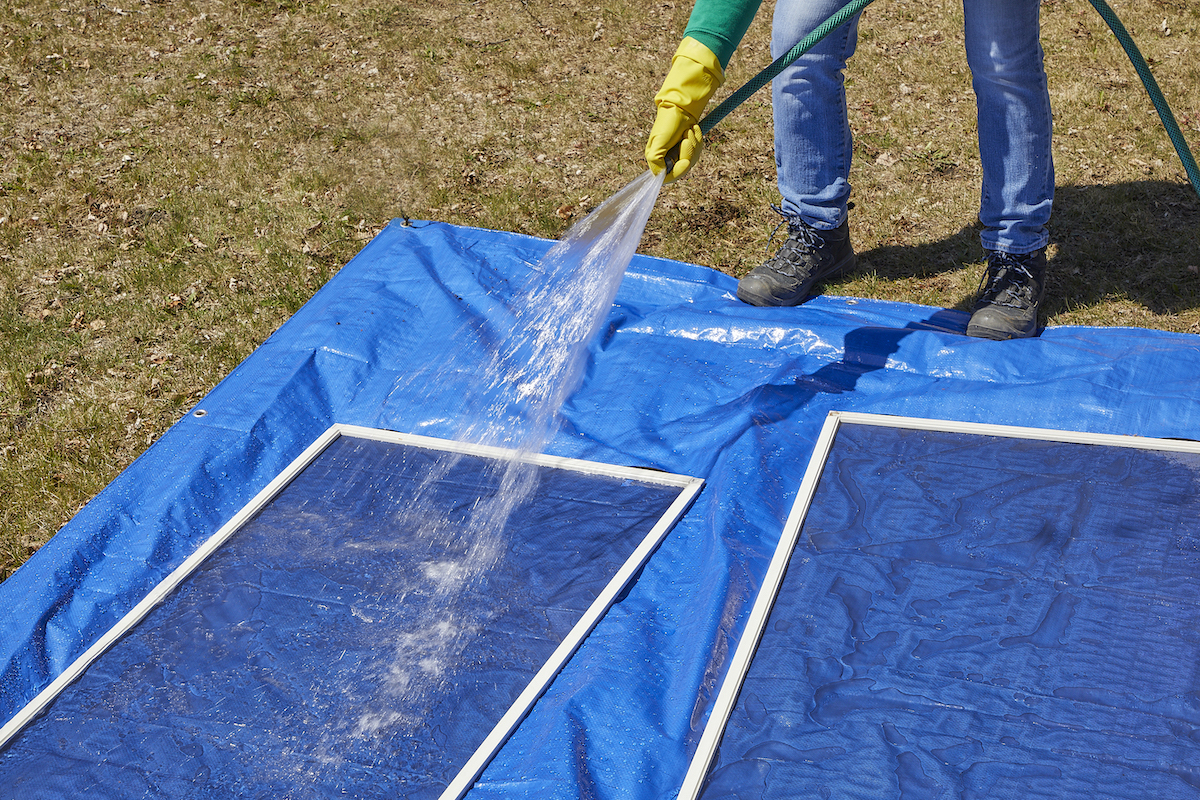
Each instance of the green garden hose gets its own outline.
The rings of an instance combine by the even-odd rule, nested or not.
[[[1127,30],[1110,6],[1103,0],[1090,0],[1092,5],[1106,22],[1121,44],[1145,87],[1194,189],[1200,197],[1200,171],[1177,122],[1168,104],[1146,62]]]
[[[1103,0],[1089,0],[1108,25],[1122,46],[1142,81],[1196,193],[1200,198],[1200,171],[1175,118],[1148,66],[1129,33],[1110,6]],[[753,77],[716,107],[699,122],[700,131],[706,135],[731,112],[829,34],[867,7],[874,0],[853,0],[838,11],[787,52]]]

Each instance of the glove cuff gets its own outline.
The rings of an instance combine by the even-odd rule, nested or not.
[[[688,36],[682,39],[672,59],[672,66],[676,59],[682,57],[687,58],[697,63],[710,75],[714,83],[714,90],[722,85],[724,81],[724,72],[718,57],[712,50],[695,38]]]
[[[724,72],[716,55],[706,46],[692,37],[684,37],[672,59],[672,66],[659,92],[654,99],[659,108],[673,106],[687,114],[692,124],[697,121],[711,97],[724,82]]]

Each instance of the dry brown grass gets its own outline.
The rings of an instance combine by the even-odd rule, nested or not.
[[[389,2],[150,2],[64,4],[30,0],[0,8],[0,511],[0,578],[12,570],[284,320],[391,218],[404,215],[551,237],[644,169],[639,152],[654,113],[650,103],[690,11],[690,3],[608,0],[594,5],[536,0]],[[1124,54],[1084,0],[1049,0],[1044,7],[1045,43],[1058,124],[1054,276],[1048,304],[1051,323],[1129,324],[1185,331],[1200,331],[1200,208]],[[867,269],[833,289],[842,293],[961,308],[975,288],[980,255],[971,226],[978,192],[972,97],[961,47],[961,9],[957,2],[884,0],[868,9],[849,85],[857,139],[853,235]],[[663,192],[641,250],[741,274],[762,259],[775,199],[768,98],[760,95],[730,117],[714,135],[695,176]],[[1200,10],[1185,0],[1149,0],[1117,9],[1148,57],[1191,141],[1200,139]],[[730,90],[767,63],[768,11],[763,10],[730,68]]]

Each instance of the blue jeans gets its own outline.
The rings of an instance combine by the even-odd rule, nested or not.
[[[965,46],[977,101],[979,148],[983,174],[979,218],[983,226],[982,242],[985,249],[1022,254],[1045,247],[1054,186],[1051,140],[1052,121],[1039,30],[1040,0],[964,0]],[[858,16],[826,37],[773,81],[777,173],[783,211],[819,229],[834,229],[846,219],[852,146],[843,81],[845,65],[856,49]],[[844,5],[846,0],[777,0],[773,23],[772,52],[776,59]]]

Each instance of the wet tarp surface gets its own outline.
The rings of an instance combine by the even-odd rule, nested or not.
[[[1200,649],[1200,454],[842,423],[836,436],[770,616],[727,727],[703,798],[891,797],[1034,798],[1191,798],[1200,790],[1200,697],[1196,677]]]
[[[679,494],[681,488],[527,464],[538,485],[508,516],[505,531],[472,521],[472,512],[498,497],[507,464],[478,457],[342,435],[326,449],[163,602],[71,685],[0,754],[0,784],[5,798],[94,798],[291,796],[436,799]]]
[[[825,417],[832,409],[1157,437],[1200,438],[1200,337],[1132,329],[1055,328],[1030,341],[994,342],[966,338],[964,313],[826,295],[797,308],[758,309],[736,301],[733,279],[705,268],[639,256],[631,264],[603,331],[593,344],[583,384],[562,409],[563,424],[547,449],[555,454],[705,477],[705,488],[620,601],[613,606],[470,792],[469,797],[656,798],[672,796],[681,781],[715,689],[765,570]],[[427,223],[389,226],[201,403],[205,417],[186,416],[0,588],[0,718],[9,718],[334,421],[453,438],[463,416],[459,400],[487,341],[486,332],[551,243],[521,236]],[[959,774],[992,757],[963,738]],[[1152,575],[1165,565],[1148,561],[1139,567]],[[441,393],[412,390],[435,381]],[[1113,631],[1108,636],[1140,636],[1138,631]],[[1083,635],[1067,624],[1063,637]]]

